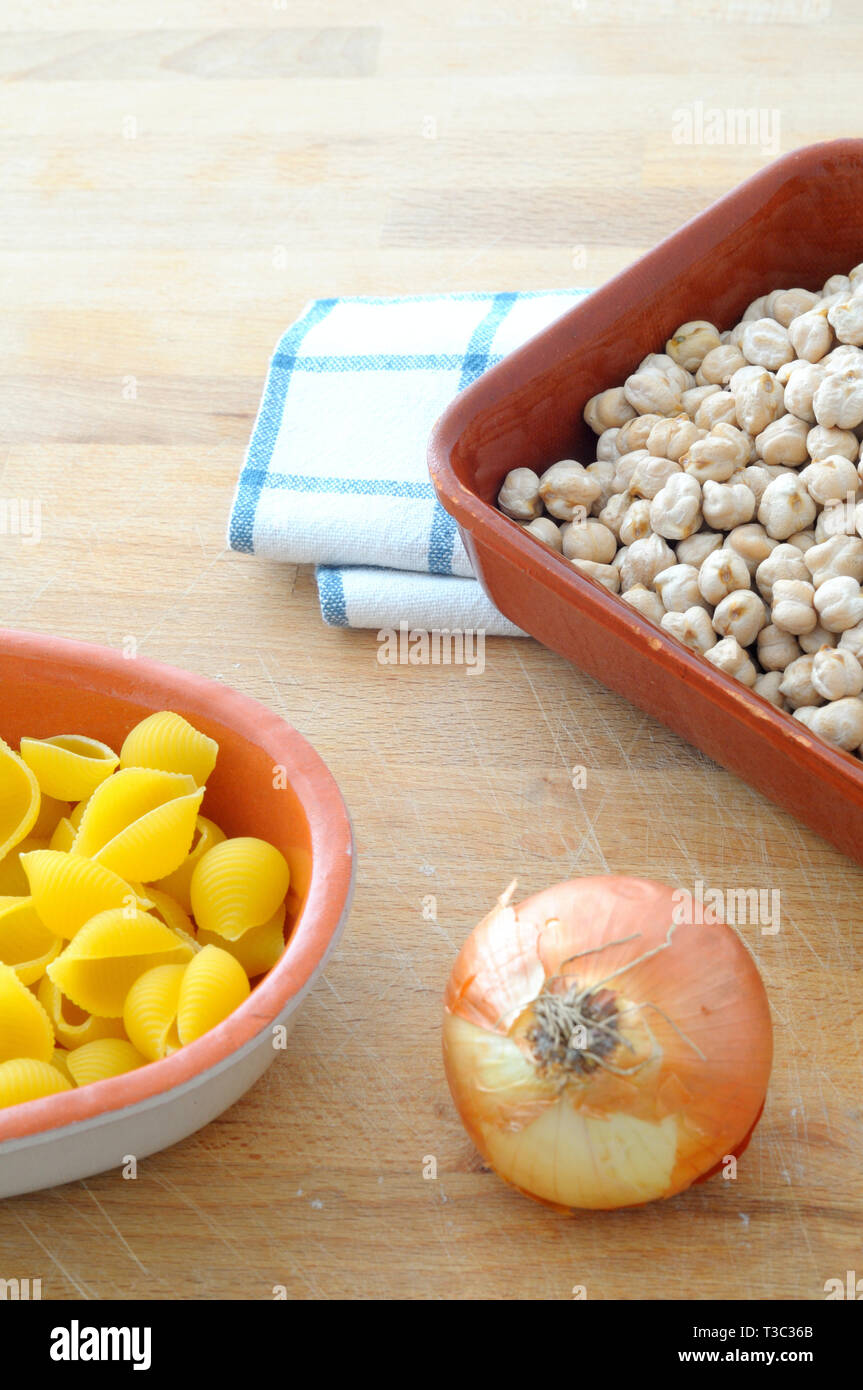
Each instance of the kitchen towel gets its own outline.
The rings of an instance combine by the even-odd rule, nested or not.
[[[475,579],[454,522],[436,500],[425,459],[432,426],[455,395],[508,353],[572,307],[587,290],[498,293],[467,293],[381,298],[365,296],[314,300],[280,340],[271,362],[264,393],[231,510],[228,539],[231,549],[285,562],[315,564],[322,616],[331,625],[370,628],[473,628],[490,634],[520,635],[520,631],[495,609]]]

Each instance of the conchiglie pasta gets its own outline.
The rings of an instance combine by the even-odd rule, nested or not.
[[[25,1057],[49,1063],[54,1047],[53,1032],[47,1014],[35,996],[19,978],[11,966],[0,963],[0,1062]]]
[[[0,861],[31,832],[39,813],[41,794],[37,780],[27,764],[0,738]]]
[[[0,962],[12,967],[23,984],[30,985],[44,975],[47,966],[59,953],[62,943],[42,922],[30,897],[0,899]]]
[[[219,746],[174,711],[161,711],[142,720],[127,736],[118,755],[99,740],[73,735],[23,739],[20,755],[0,739],[0,1108],[161,1063],[220,1024],[250,995],[250,982],[270,970],[284,952],[286,911],[294,912],[307,886],[303,872],[293,886],[286,859],[276,847],[254,836],[230,838],[200,810]]]
[[[171,874],[152,885],[168,894],[180,904],[186,913],[192,913],[191,892],[191,881],[194,870],[205,853],[215,845],[225,841],[226,837],[223,831],[212,821],[205,817],[198,815],[195,835],[190,852],[181,865]]]
[[[177,1017],[181,986],[187,967],[183,965],[164,965],[148,970],[137,979],[130,989],[125,1002],[123,1020],[127,1035],[139,1052],[151,1062],[168,1055],[181,1047],[177,1029]]]
[[[71,939],[84,924],[97,915],[112,909],[124,909],[132,913],[141,905],[133,888],[124,880],[101,864],[91,860],[53,850],[39,850],[22,855],[22,863],[35,907],[45,925],[57,936],[64,939]]]
[[[249,981],[241,965],[230,954],[218,947],[207,945],[187,965],[181,982],[177,1015],[177,1026],[180,1042],[185,1045],[196,1040],[223,1020],[247,998],[250,992]]]
[[[279,850],[267,842],[253,837],[237,837],[218,844],[204,854],[194,870],[191,887],[193,913],[198,927],[229,940],[236,940],[249,928],[261,925],[271,918],[285,899],[290,879],[288,864]]]
[[[129,1041],[120,1039],[103,1039],[85,1044],[69,1052],[66,1061],[68,1070],[77,1086],[81,1086],[120,1075],[144,1065],[146,1060]]]
[[[122,1038],[126,1035],[121,1018],[103,1018],[86,1012],[64,996],[58,986],[46,974],[40,979],[37,990],[37,997],[48,1016],[57,1042],[62,1048],[73,1049],[90,1042],[106,1038]]]
[[[213,770],[218,752],[218,744],[194,727],[178,714],[170,711],[162,711],[153,714],[142,721],[131,730],[121,748],[120,761],[121,768],[148,768],[191,775],[199,788],[204,786]]]
[[[285,908],[284,903],[270,920],[257,927],[250,928],[233,942],[204,930],[199,930],[197,939],[201,946],[211,944],[220,947],[236,958],[250,979],[254,978],[270,970],[281,957],[285,946],[284,934]]]
[[[180,866],[190,850],[202,794],[190,776],[147,769],[122,769],[96,790],[86,805],[72,849],[72,854],[93,858],[122,877],[146,881],[162,878]]]
[[[21,756],[36,777],[42,792],[47,796],[68,802],[79,801],[88,798],[95,789],[111,775],[118,764],[119,758],[108,746],[96,740],[77,735],[56,735],[45,739],[23,738],[21,742]]]
[[[46,1061],[30,1058],[17,1058],[0,1062],[0,1107],[10,1106],[71,1090],[71,1082],[58,1068]]]
[[[180,963],[189,959],[193,952],[167,926],[143,912],[126,913],[115,909],[99,914],[81,928],[60,956],[48,966],[48,976],[67,997],[87,1012],[106,1018],[121,1018],[127,993],[140,974],[158,964]]]

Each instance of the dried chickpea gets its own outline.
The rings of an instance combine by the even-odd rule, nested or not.
[[[655,533],[645,538],[637,540],[625,550],[619,564],[621,588],[624,592],[636,584],[651,585],[657,574],[676,563],[676,556],[664,540]]]
[[[788,328],[789,341],[798,358],[814,363],[819,362],[831,348],[833,344],[833,331],[827,316],[827,308],[817,307],[801,314],[792,321]]]
[[[833,701],[847,697],[859,695],[863,689],[863,668],[857,658],[850,650],[837,647],[821,649],[813,654],[812,681],[814,689],[826,700]]]
[[[812,409],[817,423],[824,426],[851,430],[863,423],[863,357],[860,364],[854,363],[837,370],[832,369],[827,372],[815,391],[813,397]]]
[[[648,441],[653,426],[664,418],[655,414],[636,415],[620,428],[617,440],[618,453],[623,454],[636,450],[642,450],[647,449]]]
[[[793,288],[788,290],[779,290],[768,296],[765,305],[766,312],[786,328],[801,315],[812,310],[819,300],[819,295],[803,288]]]
[[[620,491],[613,494],[607,504],[598,514],[598,520],[608,528],[614,535],[619,537],[620,529],[631,502],[628,491]]]
[[[666,378],[683,392],[694,387],[695,383],[694,375],[685,369],[666,353],[648,353],[638,366],[637,371],[657,371]]]
[[[757,463],[748,465],[737,474],[732,475],[733,479],[738,479],[748,486],[755,497],[756,507],[759,505],[764,492],[771,479],[771,475],[767,468]]]
[[[815,689],[812,683],[812,673],[814,657],[811,653],[793,660],[784,671],[780,685],[781,693],[792,710],[806,706],[815,706],[821,704],[823,699]]]
[[[827,370],[823,362],[816,364],[796,359],[790,366],[787,379],[784,383],[784,403],[787,411],[810,425],[824,421],[818,421],[814,402],[816,394],[826,378]]]
[[[736,470],[748,465],[750,448],[748,439],[745,433],[733,425],[720,422],[702,438],[694,442],[681,459],[682,468],[700,483],[707,481],[726,482]]]
[[[737,425],[737,411],[736,400],[730,391],[717,388],[700,401],[693,417],[696,426],[703,431],[709,431],[719,424]]]
[[[845,630],[838,639],[839,648],[851,651],[863,665],[863,621],[853,627]]]
[[[546,509],[553,517],[568,521],[573,520],[577,509],[588,509],[599,495],[600,483],[588,473],[582,464],[573,460],[563,460],[554,464],[541,475],[539,486],[539,492]]]
[[[604,430],[598,437],[596,449],[597,461],[608,461],[615,464],[621,452],[617,445],[620,432],[619,426]]]
[[[620,526],[619,533],[619,540],[621,544],[628,547],[636,540],[644,538],[651,534],[653,529],[650,518],[651,502],[644,498],[636,498],[629,506]]]
[[[558,552],[562,551],[561,529],[552,519],[542,516],[522,525],[526,531],[554,551]]]
[[[696,373],[696,382],[698,386],[717,385],[725,388],[729,383],[735,371],[746,365],[746,360],[739,348],[730,344],[720,344],[705,355]]]
[[[704,435],[691,420],[680,417],[659,419],[650,431],[646,447],[651,455],[668,459],[679,463],[682,457],[695,441]]]
[[[562,551],[565,557],[571,560],[588,560],[603,564],[610,564],[617,552],[617,542],[613,533],[598,520],[590,519],[583,522],[573,522],[565,525],[561,530]]]
[[[661,599],[657,593],[643,585],[637,584],[625,592],[621,596],[623,600],[651,621],[658,625],[660,624],[665,610]]]
[[[837,576],[822,583],[814,593],[814,605],[822,624],[828,631],[839,632],[854,626],[863,619],[863,595],[858,581],[850,576]]]
[[[620,427],[636,414],[636,410],[628,401],[623,387],[617,387],[598,393],[587,402],[583,413],[585,421],[596,434],[601,434],[606,430],[613,427]]]
[[[701,505],[702,491],[700,484],[691,476],[678,470],[670,475],[665,485],[650,502],[649,519],[650,528],[665,539],[679,541],[687,538],[697,531],[702,519]]]
[[[863,743],[863,701],[858,697],[849,697],[831,702],[814,711],[809,719],[805,721],[810,729],[821,737],[847,751],[858,749]]]
[[[765,671],[780,674],[795,660],[801,655],[801,649],[794,636],[770,623],[761,629],[757,637],[757,649],[759,662]]]
[[[765,368],[752,364],[739,369],[732,377],[729,386],[735,400],[738,427],[755,437],[771,423],[785,413],[786,407],[783,388],[775,376]],[[799,410],[792,413],[799,415]]]
[[[648,368],[637,372],[628,377],[623,389],[627,403],[639,414],[656,414],[662,416],[673,416],[681,411],[681,388],[667,376],[655,368]]]
[[[786,543],[780,543],[773,550],[758,566],[755,573],[755,581],[758,591],[769,605],[773,600],[773,585],[778,580],[799,580],[810,583],[811,575],[803,555],[796,547]]]
[[[661,571],[653,581],[654,588],[661,599],[665,611],[685,613],[691,608],[704,606],[698,586],[698,571],[694,566],[677,563]]]
[[[828,428],[820,425],[816,425],[808,431],[806,442],[808,456],[814,462],[835,455],[840,455],[853,461],[858,458],[859,444],[853,431],[841,430],[835,427]]]
[[[806,528],[815,520],[817,509],[804,484],[797,476],[792,474],[773,479],[764,491],[758,510],[758,520],[765,528],[768,535],[777,540],[786,540],[791,534]]]
[[[681,563],[690,564],[699,569],[707,557],[721,548],[723,539],[722,535],[707,531],[700,531],[679,541],[676,547],[677,560]]]
[[[734,677],[750,688],[754,687],[757,676],[756,667],[734,636],[729,636],[722,639],[704,653],[705,658],[725,673]]]
[[[793,545],[805,554],[807,550],[817,543],[814,530],[804,530],[806,531],[797,532],[788,537],[788,543]]]
[[[703,403],[711,397],[720,393],[720,387],[712,385],[697,386],[681,393],[681,409],[689,419],[695,421],[699,410]]]
[[[652,500],[662,489],[673,475],[682,472],[680,465],[672,460],[648,454],[638,462],[633,471],[628,484],[630,492],[635,496]]]
[[[838,645],[839,637],[836,633],[828,632],[818,623],[810,632],[800,635],[797,640],[802,652],[812,654],[825,647],[833,647]]]
[[[767,624],[767,613],[763,600],[749,588],[731,592],[717,604],[713,614],[712,621],[715,631],[724,637],[735,637],[742,647],[748,647],[755,641],[758,634]]]
[[[771,621],[774,625],[796,636],[809,632],[816,626],[817,618],[814,602],[815,589],[807,581],[778,579],[774,581],[772,588]]]
[[[756,449],[758,457],[767,465],[782,465],[796,467],[808,461],[807,439],[811,428],[807,423],[791,414],[787,413],[767,426],[756,438]]]
[[[828,278],[822,289],[822,296],[825,297],[841,293],[846,296],[852,292],[852,284],[850,276],[842,274],[836,274]]]
[[[823,542],[810,547],[805,553],[804,559],[811,576],[811,581],[816,589],[829,579],[844,575],[852,577],[859,582],[863,581],[863,541],[857,536],[842,535],[834,536]]]
[[[793,360],[795,354],[789,339],[788,330],[771,317],[758,320],[753,320],[747,323],[741,335],[741,352],[748,363],[775,371],[786,362]]]
[[[743,559],[747,566],[751,579],[755,574],[758,566],[772,551],[779,542],[768,536],[763,526],[756,522],[751,522],[728,531],[724,541],[724,548],[735,553]]]
[[[531,469],[525,467],[511,470],[506,476],[499,492],[497,502],[501,511],[511,518],[518,521],[530,521],[541,516],[543,507],[540,495],[540,480],[537,474]]]
[[[751,302],[747,307],[742,316],[741,323],[744,324],[756,319],[763,318],[767,312],[766,307],[767,295],[759,297]]]
[[[661,626],[689,648],[703,655],[715,644],[715,635],[709,615],[703,607],[694,606],[684,612],[669,611],[665,613],[661,620]]]
[[[753,688],[756,693],[780,710],[786,710],[787,706],[780,689],[781,681],[781,672],[773,670],[757,677]]]
[[[666,352],[672,359],[689,372],[696,372],[706,355],[712,350],[720,346],[720,335],[716,327],[707,321],[697,320],[682,324],[666,344]]]
[[[755,496],[745,483],[719,483],[709,479],[703,483],[702,509],[704,520],[716,530],[729,531],[748,522],[753,518],[756,508]]]
[[[731,550],[721,549],[706,556],[699,570],[698,585],[702,597],[711,605],[719,604],[728,594],[749,587],[750,580],[749,570],[743,558]]]
[[[840,343],[857,346],[863,345],[863,301],[855,286],[855,292],[848,298],[832,305],[827,314],[828,320]]]
[[[614,593],[619,593],[620,579],[619,574],[616,568],[610,565],[583,559],[572,559],[571,564],[582,573],[592,578]]]
[[[597,515],[608,502],[615,491],[614,482],[616,471],[616,463],[606,459],[598,459],[586,467],[585,472],[599,484],[599,492],[590,508],[592,515]]]

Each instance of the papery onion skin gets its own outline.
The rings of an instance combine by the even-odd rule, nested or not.
[[[456,961],[446,991],[443,1042],[447,1080],[464,1125],[480,1152],[504,1179],[536,1199],[560,1208],[610,1209],[674,1196],[744,1150],[763,1107],[772,1061],[772,1031],[766,993],[755,963],[737,933],[726,925],[695,925],[681,912],[680,899],[668,885],[633,878],[598,876],[555,885],[512,908],[505,896],[470,935]],[[601,988],[614,994],[613,1020],[592,1024],[590,1047],[613,1047],[607,1056],[577,1059],[584,1072],[542,1068],[537,1059],[538,995]],[[629,1076],[618,1073],[640,1063]]]

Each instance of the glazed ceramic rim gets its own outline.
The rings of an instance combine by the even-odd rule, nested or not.
[[[832,159],[863,161],[863,139],[840,139],[813,144],[786,154],[729,191],[642,256],[503,359],[458,395],[436,423],[428,445],[428,466],[439,501],[467,533],[547,588],[568,588],[577,608],[590,610],[607,628],[642,654],[649,647],[649,658],[678,678],[699,684],[716,705],[734,714],[776,750],[787,750],[791,743],[800,763],[847,795],[849,780],[863,794],[863,763],[852,755],[810,735],[806,727],[730,676],[701,659],[668,632],[657,627],[594,579],[576,570],[563,557],[541,545],[459,479],[450,456],[476,416],[512,394],[514,371],[518,387],[561,362],[584,323],[607,323],[607,304],[623,289],[629,299],[634,285],[651,285],[651,266],[672,247],[685,251],[691,264],[714,248],[718,228],[725,235],[745,222],[792,177],[806,175],[812,164]]]
[[[230,1016],[199,1039],[166,1058],[119,1076],[0,1110],[0,1155],[7,1141],[52,1132],[79,1122],[111,1117],[142,1102],[165,1099],[178,1088],[185,1089],[219,1071],[251,1047],[308,990],[335,945],[348,917],[354,879],[354,843],[348,811],[332,774],[315,750],[291,725],[257,701],[205,677],[141,657],[131,661],[109,648],[31,632],[0,629],[0,655],[37,667],[41,678],[58,683],[80,683],[82,674],[109,697],[147,705],[163,688],[166,706],[179,706],[230,727],[271,756],[274,763],[290,767],[290,785],[308,821],[313,869],[305,901],[281,959]],[[146,687],[135,695],[134,684]]]

